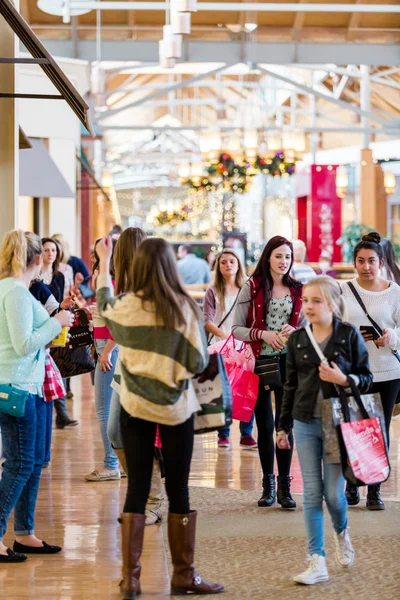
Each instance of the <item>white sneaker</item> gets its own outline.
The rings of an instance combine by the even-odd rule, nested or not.
[[[313,553],[310,560],[310,564],[307,570],[293,578],[296,583],[300,583],[306,585],[312,585],[321,582],[328,581],[329,577],[326,565],[325,557]]]
[[[334,531],[335,551],[336,559],[339,565],[343,567],[348,567],[354,562],[355,552],[353,548],[349,533],[349,529],[347,528],[338,534]]]

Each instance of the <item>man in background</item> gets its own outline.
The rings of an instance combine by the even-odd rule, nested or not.
[[[197,257],[193,252],[192,245],[186,244],[178,247],[178,270],[182,278],[183,282],[187,285],[202,284],[206,284],[210,283],[210,269],[208,263],[204,260]]]
[[[295,240],[293,243],[293,256],[294,260],[291,272],[292,277],[297,280],[304,284],[310,280],[316,277],[316,273],[314,271],[309,265],[305,264],[306,250],[305,243],[301,240]]]

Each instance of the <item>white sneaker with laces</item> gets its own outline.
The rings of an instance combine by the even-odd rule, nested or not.
[[[349,567],[354,561],[355,553],[350,537],[348,527],[339,534],[334,531],[335,551],[336,559],[339,565],[343,567]]]
[[[310,564],[306,571],[294,577],[294,581],[301,584],[308,585],[312,585],[321,582],[328,581],[329,577],[326,565],[325,557],[315,554],[313,554],[310,559]]]

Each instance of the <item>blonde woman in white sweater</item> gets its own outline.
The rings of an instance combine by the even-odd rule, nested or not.
[[[145,519],[145,507],[150,488],[156,427],[159,423],[166,475],[166,489],[169,501],[168,536],[174,570],[171,582],[171,594],[213,594],[223,591],[223,585],[206,581],[195,571],[193,563],[195,542],[196,511],[190,511],[188,484],[194,437],[194,413],[200,409],[191,381],[194,375],[203,371],[208,363],[207,344],[200,314],[195,303],[184,289],[178,274],[172,247],[165,240],[154,238],[145,240],[138,246],[132,261],[131,284],[123,295],[114,298],[109,270],[112,249],[111,239],[107,237],[99,242],[97,249],[100,260],[100,272],[97,282],[97,302],[100,312],[120,349],[122,376],[121,405],[121,428],[123,444],[129,472],[127,497],[120,521],[122,526],[123,577],[120,590],[123,599],[135,599],[140,592],[140,557],[142,550]]]
[[[349,322],[359,328],[367,344],[370,362],[370,368],[374,376],[372,392],[380,394],[384,411],[387,437],[389,443],[389,432],[393,409],[400,390],[400,363],[393,352],[400,351],[400,286],[393,282],[382,278],[379,273],[384,264],[384,256],[379,233],[373,232],[364,236],[354,249],[354,264],[357,271],[357,277],[353,280],[342,285],[343,295],[347,305]],[[367,507],[371,510],[384,510],[385,506],[380,496],[380,485],[368,486]],[[355,505],[359,503],[360,499],[357,487],[348,485],[346,491],[347,498],[350,505]],[[382,331],[382,335],[377,334],[376,331],[357,300],[349,284],[353,285],[356,292],[362,301],[369,315]]]

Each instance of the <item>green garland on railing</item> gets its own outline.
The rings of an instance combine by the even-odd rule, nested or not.
[[[218,162],[211,163],[206,169],[207,175],[185,179],[183,183],[190,188],[199,191],[203,190],[210,191],[222,188],[233,193],[245,193],[250,187],[252,182],[251,178],[258,172],[271,175],[277,177],[294,175],[295,169],[295,165],[294,161],[286,160],[283,152],[277,152],[273,157],[267,158],[257,156],[253,163],[248,162],[240,164],[235,162],[231,155],[227,153],[221,153]]]

